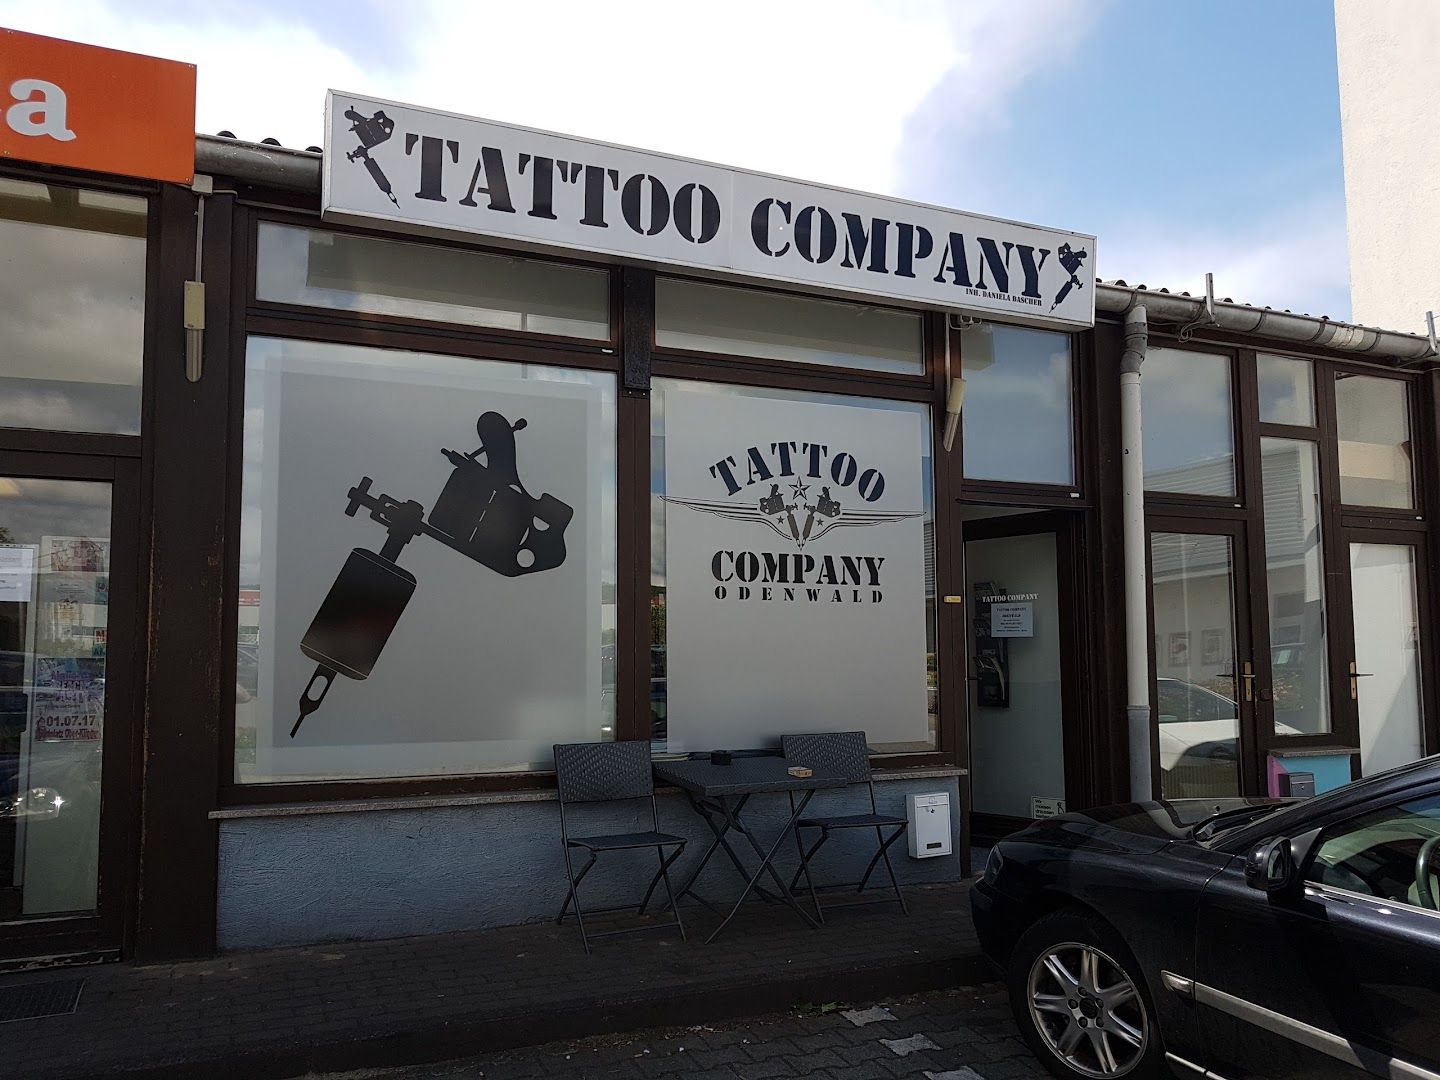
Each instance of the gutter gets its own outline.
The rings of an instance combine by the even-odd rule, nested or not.
[[[1201,325],[1291,345],[1319,347],[1370,356],[1416,361],[1437,357],[1425,336],[1360,326],[1328,319],[1221,301],[1214,303],[1214,319],[1210,319],[1205,297],[1194,297],[1103,282],[1097,283],[1096,308],[1100,312],[1123,313],[1141,303],[1153,322]]]
[[[1096,282],[1096,311],[1121,314],[1143,303],[1152,322],[1206,326],[1295,346],[1320,347],[1367,356],[1419,361],[1438,357],[1426,337],[1353,325],[1322,318],[1226,302],[1215,302],[1213,321],[1204,298]],[[321,153],[201,134],[196,136],[196,171],[309,195],[319,195],[321,185]]]

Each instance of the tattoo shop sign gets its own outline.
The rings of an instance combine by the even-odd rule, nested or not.
[[[680,435],[665,438],[665,560],[669,750],[764,746],[780,733],[865,728],[873,745],[927,740],[927,701],[923,445],[929,435],[923,410],[820,403],[692,390],[671,384],[664,391],[665,429]]]
[[[322,205],[325,218],[414,232],[477,235],[543,248],[579,251],[661,265],[671,265],[1057,325],[1089,327],[1094,321],[1095,237],[843,190],[330,90],[327,96]]]

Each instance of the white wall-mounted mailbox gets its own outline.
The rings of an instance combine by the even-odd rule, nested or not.
[[[906,798],[909,855],[914,858],[926,858],[947,855],[952,853],[952,839],[950,797],[948,792],[908,794]]]

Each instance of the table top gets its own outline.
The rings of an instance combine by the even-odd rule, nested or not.
[[[753,757],[735,757],[730,765],[715,765],[708,758],[655,762],[654,775],[661,780],[705,797],[845,787],[851,781],[838,775],[824,775],[817,769],[812,776],[803,778],[790,775],[787,770],[797,763],[778,756],[757,756]]]

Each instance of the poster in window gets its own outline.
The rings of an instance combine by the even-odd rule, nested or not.
[[[33,545],[20,545],[2,544],[0,548],[0,603],[28,603],[32,600],[35,581],[35,549]]]
[[[237,673],[237,740],[254,738],[254,773],[266,777],[424,775],[540,766],[550,761],[550,745],[595,729],[601,694],[601,483],[614,452],[604,438],[599,385],[550,377],[523,367],[369,350],[330,350],[284,342],[250,343],[247,450],[253,454],[246,490],[260,500],[257,580],[240,582],[249,609]]]
[[[34,677],[32,693],[32,719],[35,739],[41,742],[100,742],[103,732],[105,665],[104,657],[37,657],[34,662]]]
[[[665,391],[665,577],[667,596],[668,749],[772,746],[783,733],[864,729],[871,743],[921,743],[928,739],[923,448],[929,433],[925,411],[677,388]]]

